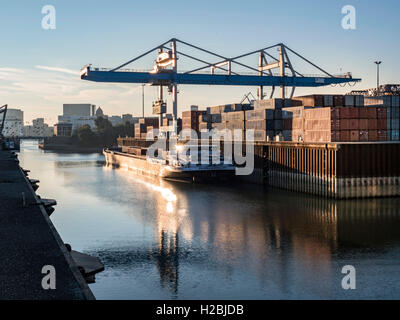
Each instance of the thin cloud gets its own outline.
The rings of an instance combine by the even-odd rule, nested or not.
[[[75,75],[79,75],[79,71],[64,68],[56,67],[44,66],[38,65],[34,67],[35,68],[48,71],[60,72]]]

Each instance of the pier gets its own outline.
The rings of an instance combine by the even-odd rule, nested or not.
[[[9,151],[0,151],[0,232],[1,236],[0,247],[0,299],[21,300],[19,299],[36,300],[90,300],[95,299],[93,295],[66,246],[49,218],[49,212],[46,207],[46,202],[39,198],[35,193],[30,182],[26,176],[27,172],[20,167],[17,156]],[[55,289],[44,289],[41,282],[46,275],[42,270],[44,266],[52,266],[55,270]]]

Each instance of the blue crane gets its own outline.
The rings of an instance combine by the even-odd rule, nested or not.
[[[282,43],[274,45],[234,57],[226,57],[183,41],[173,38],[113,69],[97,68],[87,64],[80,72],[81,79],[98,82],[133,83],[149,84],[160,87],[159,99],[153,106],[153,113],[160,114],[166,112],[165,104],[162,99],[162,89],[165,85],[172,94],[174,120],[177,118],[177,85],[223,85],[246,86],[258,86],[258,99],[264,99],[264,86],[272,87],[270,98],[274,95],[275,87],[280,87],[281,98],[285,98],[285,87],[292,87],[290,98],[292,98],[296,87],[319,87],[323,86],[349,84],[361,81],[361,79],[355,78],[349,73],[334,76]],[[155,51],[159,51],[153,70],[143,71],[123,69],[128,65]],[[294,55],[320,71],[323,75],[313,76],[307,76],[295,70],[290,58]],[[190,71],[178,71],[178,58],[185,57],[203,65]],[[182,51],[178,51],[178,44],[219,59],[215,62],[210,62]],[[248,57],[252,55],[258,55],[258,66],[255,67],[241,62],[240,59]],[[272,49],[278,49],[279,56],[275,56],[271,53]],[[278,74],[272,73],[273,69],[280,69]],[[241,68],[237,71],[234,67]],[[210,71],[205,72],[206,68]]]

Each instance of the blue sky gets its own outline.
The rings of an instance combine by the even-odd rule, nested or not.
[[[273,44],[283,42],[331,73],[350,72],[364,80],[354,88],[368,88],[376,85],[376,68],[372,61],[379,59],[384,60],[381,69],[381,83],[399,83],[400,68],[398,61],[400,46],[398,35],[400,28],[400,1],[350,1],[292,1],[167,1],[84,1],[64,0],[30,1],[29,0],[0,1],[0,36],[2,47],[0,51],[0,103],[24,109],[26,121],[43,116],[50,123],[54,123],[61,112],[63,103],[74,103],[89,102],[101,106],[107,114],[133,113],[139,115],[141,111],[141,90],[138,84],[125,85],[89,83],[79,79],[74,73],[87,63],[103,67],[114,67],[173,37],[181,39],[227,56],[233,56]],[[179,96],[179,111],[187,109],[189,105],[196,104],[203,107],[217,104],[239,102],[245,93],[251,91],[255,94],[257,88],[206,86],[181,86]],[[344,30],[341,26],[341,8],[345,5],[352,5],[356,8],[357,30]],[[56,8],[56,30],[45,30],[41,28],[42,7],[49,4]],[[314,92],[347,92],[350,88],[299,89],[295,93],[302,94]],[[146,87],[147,114],[150,114],[150,102],[156,98],[156,88]],[[131,67],[142,69],[151,69],[151,58]]]

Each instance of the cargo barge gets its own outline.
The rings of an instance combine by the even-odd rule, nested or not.
[[[165,157],[165,160],[148,157],[144,154],[134,154],[126,152],[122,152],[122,148],[116,148],[114,149],[104,149],[103,153],[106,159],[106,164],[116,167],[122,167],[144,176],[151,177],[159,177],[163,179],[189,182],[216,181],[225,180],[235,174],[235,166],[221,162],[220,164],[214,164],[211,162],[206,164],[198,163],[192,163],[183,157],[177,159],[173,159],[169,157]]]

